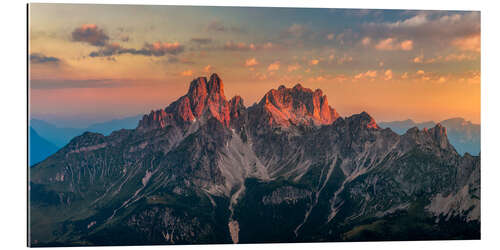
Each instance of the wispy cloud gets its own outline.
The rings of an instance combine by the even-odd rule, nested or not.
[[[43,54],[39,53],[33,53],[31,54],[30,55],[30,61],[31,63],[40,64],[57,64],[61,62],[61,61],[59,58],[51,56],[47,56]]]
[[[384,79],[387,80],[391,80],[393,77],[393,73],[391,69],[389,69],[385,71],[384,74]]]
[[[74,41],[83,42],[96,46],[103,46],[107,44],[109,39],[109,37],[102,29],[98,28],[96,24],[85,24],[75,29],[72,33],[72,40]]]
[[[212,32],[234,32],[239,33],[244,32],[244,29],[243,28],[230,25],[227,25],[218,20],[214,20],[210,22],[209,22],[206,28],[207,31]]]
[[[126,54],[138,55],[151,56],[163,56],[168,54],[171,55],[177,55],[183,52],[185,47],[177,42],[170,43],[157,41],[153,43],[146,43],[141,49],[127,48],[122,47],[120,44],[116,43],[107,44],[102,48],[89,54],[90,57],[106,57],[115,55]]]
[[[320,62],[319,61],[318,59],[313,59],[309,61],[309,64],[312,65],[316,65]]]
[[[452,45],[453,45],[463,51],[467,51],[480,52],[480,47],[481,43],[480,38],[480,34],[476,34],[468,36],[457,38],[452,41]]]
[[[82,88],[109,88],[122,87],[131,85],[131,82],[127,80],[113,79],[87,79],[83,80],[75,79],[32,79],[30,82],[30,87],[33,89],[59,89]]]
[[[364,24],[362,33],[372,37],[381,39],[389,37],[394,38],[398,38],[402,40],[411,40],[418,43],[419,41],[423,44],[427,44],[432,43],[433,47],[445,47],[454,45],[465,50],[475,51],[479,51],[479,46],[478,37],[480,33],[480,12],[464,12],[459,14],[455,13],[442,12],[436,13],[420,12],[416,12],[416,14],[405,19],[392,22],[370,22]]]
[[[206,73],[210,73],[212,71],[213,67],[210,65],[206,65],[208,66],[204,67],[204,72]]]
[[[179,74],[182,76],[192,76],[193,75],[193,71],[191,70],[187,70],[183,71]]]
[[[252,67],[258,65],[258,60],[257,62],[256,58],[250,58],[245,61],[245,66],[248,67]]]
[[[212,43],[213,40],[210,38],[191,38],[191,42],[192,42],[202,45],[208,44]]]
[[[371,43],[371,38],[369,37],[364,37],[361,41],[362,45],[366,47],[370,45]]]
[[[223,50],[234,51],[252,51],[266,49],[270,49],[274,47],[274,44],[270,42],[265,43],[261,44],[248,43],[242,42],[237,42],[229,41],[224,44],[223,49]]]
[[[377,71],[375,70],[368,70],[368,71],[361,73],[358,74],[354,76],[354,79],[371,78],[373,78],[377,77]]]
[[[461,53],[451,53],[447,55],[441,55],[430,58],[425,58],[423,54],[421,54],[413,58],[412,61],[417,64],[428,64],[437,63],[456,62],[471,61],[479,59],[479,55],[476,53],[471,53],[471,51],[467,51],[469,52]]]
[[[296,64],[289,65],[287,69],[288,72],[292,72],[297,70],[300,69],[300,65],[296,63]]]
[[[308,32],[308,30],[304,25],[300,24],[292,24],[290,27],[289,26],[285,32],[285,34],[287,34],[296,37],[301,37]]]
[[[276,61],[274,62],[268,66],[267,70],[270,71],[276,71],[280,69],[280,62],[278,61]]]
[[[413,49],[413,41],[411,40],[398,41],[398,39],[394,38],[385,38],[387,39],[380,40],[375,46],[376,49],[379,50],[393,51],[394,50],[401,50],[408,51]]]

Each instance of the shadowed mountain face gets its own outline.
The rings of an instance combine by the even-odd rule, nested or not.
[[[478,239],[480,224],[480,159],[469,154],[459,155],[448,141],[446,128],[441,123],[428,129],[411,128],[400,136],[389,129],[381,129],[372,117],[365,112],[348,117],[339,117],[320,90],[313,91],[298,85],[292,88],[280,87],[267,93],[259,103],[247,108],[239,95],[227,100],[224,94],[222,80],[215,74],[208,79],[203,77],[193,80],[187,93],[164,109],[145,115],[135,129],[116,131],[107,136],[88,132],[74,138],[65,147],[32,168],[30,172],[30,245],[38,246],[234,243],[391,240]]]
[[[459,154],[463,155],[467,153],[474,155],[479,155],[481,143],[480,142],[480,125],[471,123],[470,121],[466,121],[462,118],[451,118],[440,122],[440,124],[447,128],[447,133],[449,141],[455,148]],[[409,129],[413,127],[417,127],[420,129],[433,127],[437,124],[431,121],[427,122],[417,123],[409,119],[404,121],[384,122],[379,123],[382,128],[390,128],[397,133],[401,135],[405,133]]]

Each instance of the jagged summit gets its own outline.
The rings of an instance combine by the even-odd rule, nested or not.
[[[187,94],[183,96],[163,110],[153,111],[148,115],[145,115],[139,123],[138,129],[149,129],[162,128],[173,124],[184,125],[193,122],[198,119],[206,119],[213,117],[228,127],[230,122],[229,111],[230,110],[229,103],[224,94],[223,83],[219,76],[215,73],[210,76],[208,82],[206,77],[198,77],[192,81]]]
[[[268,123],[272,126],[280,126],[287,127],[292,124],[315,125],[324,125],[333,123],[339,116],[335,109],[331,108],[328,104],[327,98],[320,89],[313,91],[311,89],[302,87],[302,85],[298,84],[292,88],[288,88],[282,85],[277,89],[273,89],[266,93],[259,103],[260,108],[268,115]]]
[[[368,112],[363,111],[362,113],[353,115],[352,116],[348,118],[352,124],[354,124],[358,126],[374,129],[378,129],[380,128],[377,124],[374,118],[367,113]]]
[[[240,96],[235,96],[229,101],[225,98],[223,80],[214,72],[207,81],[207,77],[199,77],[194,79],[191,83],[187,94],[183,96],[163,110],[151,111],[150,115],[145,115],[139,123],[138,129],[148,129],[163,128],[171,124],[185,125],[201,119],[215,118],[228,127],[232,124],[232,119],[240,119],[242,113],[245,113],[246,109]],[[271,126],[288,127],[291,125],[313,125],[317,126],[330,124],[334,122],[339,116],[335,109],[331,108],[328,104],[327,98],[320,89],[313,90],[304,87],[300,84],[296,84],[293,88],[288,88],[282,85],[277,89],[273,89],[266,93],[257,106],[258,112],[257,116],[264,119],[264,122]]]
[[[451,149],[451,145],[448,140],[447,131],[446,127],[439,123],[437,123],[434,127],[430,128],[426,128],[420,129],[416,126],[409,129],[407,131],[403,136],[409,137],[414,139],[418,144],[424,144],[427,142],[433,142],[437,144],[441,149]]]

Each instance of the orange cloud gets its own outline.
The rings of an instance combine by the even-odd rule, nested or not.
[[[255,75],[256,78],[260,80],[266,80],[267,78],[266,74],[265,73],[257,72]]]
[[[421,63],[425,62],[422,60],[424,60],[423,55],[421,55],[416,57],[413,59],[414,64],[415,63]]]
[[[363,42],[361,43],[365,46],[369,46],[371,43],[371,38],[369,37],[364,37],[361,42]]]
[[[259,44],[240,42],[236,42],[238,43],[231,41],[225,43],[223,49],[227,50],[238,51],[247,51],[251,50],[253,51],[263,49],[270,49],[274,47],[274,43],[268,42],[263,44]]]
[[[337,63],[340,64],[348,63],[353,61],[353,57],[351,56],[349,56],[345,54],[340,58],[338,58]]]
[[[245,61],[245,66],[247,67],[251,67],[257,65],[258,65],[258,60],[257,62],[256,58],[250,58]]]
[[[211,72],[212,68],[212,66],[210,65],[206,65],[208,66],[204,67],[204,72],[209,73]]]
[[[392,70],[388,69],[389,70],[386,70],[384,74],[385,76],[385,80],[391,80],[393,78],[393,74]]]
[[[362,73],[360,73],[354,76],[354,79],[369,78],[375,78],[377,75],[377,71],[375,70],[369,70],[369,71]]]
[[[167,53],[172,54],[177,54],[183,51],[183,46],[176,42],[173,43],[163,42],[158,41],[153,43],[150,45],[145,46],[151,49],[153,55],[163,55]]]
[[[277,61],[273,63],[268,66],[268,71],[274,71],[279,70],[280,66],[280,62],[278,61]]]
[[[320,62],[319,61],[318,59],[314,59],[310,60],[309,64],[312,65],[316,65]]]
[[[316,77],[312,77],[308,79],[309,81],[314,82],[318,82],[326,80],[326,77],[322,76],[318,76]]]
[[[480,39],[480,34],[476,34],[476,35],[469,36],[460,38],[458,38],[452,41],[452,45],[463,51],[467,51],[480,52],[480,48],[481,44]]]
[[[264,44],[263,44],[257,47],[259,47],[263,49],[270,49],[274,47],[273,43],[269,42]]]
[[[193,75],[193,71],[191,70],[186,70],[182,72],[181,71],[181,76],[192,76]]]
[[[464,53],[456,54],[458,53],[453,53],[446,56],[436,56],[436,57],[424,60],[424,59],[423,55],[418,56],[413,59],[414,64],[415,63],[424,64],[429,64],[437,62],[455,62],[470,61],[478,59],[478,55],[474,53],[472,54],[468,53]]]
[[[389,51],[396,50],[401,50],[408,51],[413,49],[413,41],[411,40],[407,40],[400,42],[397,39],[393,38],[388,38],[380,41],[374,47],[378,50],[385,50]]]
[[[461,53],[463,54],[451,54],[445,57],[444,60],[447,61],[458,61],[475,60],[477,59],[477,55],[473,55],[467,54]]]
[[[301,67],[297,64],[293,64],[295,65],[289,65],[287,70],[288,72],[292,72],[297,70]]]
[[[407,51],[412,50],[413,48],[413,41],[411,40],[406,40],[400,43],[400,45],[401,49]]]

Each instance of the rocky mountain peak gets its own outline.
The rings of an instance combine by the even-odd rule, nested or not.
[[[232,98],[231,99],[229,102],[231,117],[233,117],[232,113],[236,113],[245,108],[242,97],[238,95],[237,95]]]
[[[362,113],[353,115],[354,116],[349,117],[349,119],[351,122],[352,123],[360,126],[361,127],[373,129],[378,129],[380,128],[373,117],[370,116],[367,112],[363,111]]]
[[[436,126],[428,130],[428,132],[435,141],[439,143],[440,147],[443,149],[448,147],[450,145],[449,144],[447,136],[446,128],[439,123],[437,123]]]
[[[217,95],[224,96],[224,88],[223,83],[219,76],[215,73],[213,73],[210,77],[210,79],[208,83],[208,90],[211,95]]]
[[[447,131],[445,127],[439,123],[433,127],[429,129],[424,127],[421,131],[418,127],[411,128],[402,136],[412,138],[412,142],[413,141],[417,142],[417,144],[422,144],[431,143],[438,144],[440,149],[450,149],[451,146],[448,140]]]
[[[228,127],[230,122],[229,107],[229,103],[226,99],[223,88],[223,83],[219,76],[215,73],[210,76],[208,82],[206,77],[198,77],[192,81],[187,94],[171,104],[163,110],[151,111],[150,115],[145,115],[139,123],[138,129],[149,129],[162,128],[172,124],[182,125],[193,122],[198,119],[214,117]]]
[[[335,110],[329,106],[327,98],[321,90],[312,91],[311,89],[302,87],[302,85],[298,84],[292,88],[288,88],[282,85],[277,89],[273,89],[266,93],[259,103],[258,105],[269,114],[269,125],[287,127],[292,124],[315,125],[324,125],[333,123],[339,116]]]

